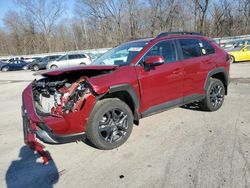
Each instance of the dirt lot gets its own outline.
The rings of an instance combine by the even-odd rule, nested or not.
[[[31,71],[0,73],[0,105],[0,139],[2,143],[0,147],[0,187],[91,187],[219,187],[250,187],[250,62],[231,65],[231,83],[228,95],[223,106],[219,111],[211,113],[184,108],[176,108],[141,120],[139,127],[135,126],[131,136],[127,143],[117,149],[110,151],[101,151],[82,143],[74,143],[63,145],[46,145],[54,160],[49,165],[45,166],[38,162],[38,155],[31,152],[23,143],[22,123],[20,111],[21,99],[21,93],[23,89],[33,77]]]

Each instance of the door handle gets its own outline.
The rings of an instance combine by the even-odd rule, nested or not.
[[[178,68],[176,69],[171,73],[176,74],[178,74],[182,71],[180,70],[182,69]]]
[[[208,65],[212,64],[212,61],[207,61],[204,63]]]

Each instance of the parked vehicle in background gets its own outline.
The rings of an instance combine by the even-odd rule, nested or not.
[[[87,65],[91,63],[92,62],[90,56],[86,54],[80,53],[70,53],[72,54],[67,54],[63,55],[59,58],[54,61],[49,62],[46,67],[48,69],[59,68],[73,66],[83,65]]]
[[[232,61],[233,62],[247,61],[250,60],[250,45],[245,45],[247,46],[243,46],[239,49],[235,51],[236,50],[232,51],[227,52],[231,55]]]
[[[105,53],[98,53],[96,54],[87,54],[91,57],[92,63],[94,61],[104,54]]]
[[[1,61],[0,62],[0,71],[2,67],[7,64],[7,62]]]
[[[21,60],[27,61],[25,62],[30,63],[34,61],[34,59],[32,58],[24,58]]]
[[[1,59],[0,61],[5,62],[5,63],[8,62],[8,59]]]
[[[9,71],[20,70],[28,70],[28,64],[30,63],[28,63],[23,60],[12,60],[11,62],[7,63],[1,67],[1,71],[5,72]]]
[[[220,47],[222,47],[222,48],[226,50],[226,49],[230,49],[235,48],[238,44],[234,41],[230,41],[232,42],[224,43],[224,45]]]
[[[100,57],[89,66],[68,67],[64,69],[41,72],[42,79],[32,81],[25,89],[22,95],[23,99],[22,112],[23,117],[24,141],[29,145],[40,144],[35,140],[38,138],[47,143],[55,144],[71,142],[87,138],[92,144],[101,149],[113,149],[123,144],[129,137],[133,128],[133,124],[139,124],[140,119],[164,110],[198,101],[201,109],[207,111],[216,111],[221,107],[228,90],[229,69],[231,60],[229,55],[215,43],[212,39],[186,32],[183,34],[178,32],[174,34],[163,33],[155,38],[139,39],[122,44],[115,48],[110,50]]]
[[[235,49],[236,48],[241,47],[247,45],[249,45],[250,43],[250,39],[244,39],[246,40],[242,40],[232,41],[227,43],[223,43],[225,44],[221,47],[227,51],[230,51]]]
[[[246,39],[248,40],[242,40],[235,42],[237,43],[236,47],[241,46],[243,46],[250,45],[250,39]]]
[[[61,56],[62,55],[53,55],[49,56],[46,56],[42,58],[35,58],[37,59],[29,64],[29,68],[34,71],[37,71],[42,69],[46,69],[47,64],[50,62],[55,60]]]

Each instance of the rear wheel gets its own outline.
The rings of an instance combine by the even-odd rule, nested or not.
[[[106,150],[115,148],[123,144],[127,140],[131,133],[133,128],[133,116],[131,110],[126,103],[118,99],[104,99],[97,102],[92,112],[88,121],[86,129],[87,137],[93,145],[94,144],[97,148]]]
[[[84,62],[80,63],[80,65],[86,65],[86,63],[82,63]]]
[[[31,68],[35,71],[38,71],[39,70],[39,66],[37,65],[35,65]]]
[[[24,66],[23,69],[24,70],[28,70],[28,66]]]
[[[215,111],[219,109],[222,105],[224,101],[225,92],[225,88],[224,85],[221,80],[213,78],[210,78],[209,80],[209,84],[207,89],[205,98],[201,101],[200,107],[202,110],[209,111]]]
[[[4,73],[5,72],[9,71],[9,67],[4,67],[1,69]]]

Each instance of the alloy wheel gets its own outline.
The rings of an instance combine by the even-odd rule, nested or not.
[[[6,67],[2,68],[3,73],[4,72],[6,72],[10,69],[7,67]]]
[[[128,127],[128,118],[127,114],[120,109],[116,108],[109,111],[104,114],[99,122],[98,130],[99,134],[104,141],[109,143],[113,143],[118,141],[120,140],[126,135]]]
[[[34,71],[38,71],[39,69],[40,68],[36,65],[32,67],[34,68],[33,69]]]
[[[223,88],[222,86],[218,84],[215,84],[211,87],[210,92],[210,97],[209,95],[210,102],[214,109],[215,108],[216,108],[222,104],[223,102],[224,97]]]

